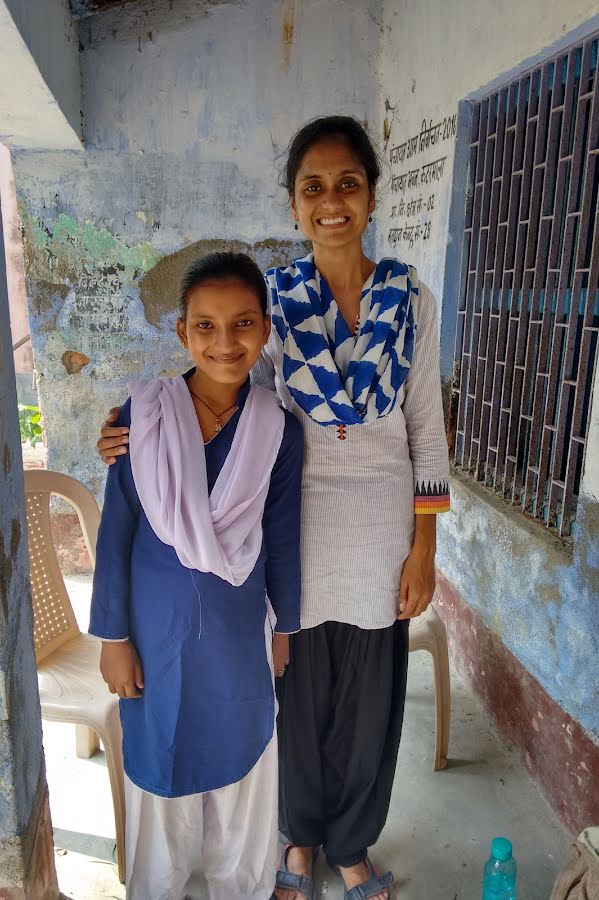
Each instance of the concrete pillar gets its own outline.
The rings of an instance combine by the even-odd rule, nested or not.
[[[42,746],[41,723],[32,631],[32,611],[28,575],[26,520],[24,502],[22,465],[7,289],[2,223],[0,214],[0,720],[0,900],[56,900],[59,896],[54,860],[52,832]]]

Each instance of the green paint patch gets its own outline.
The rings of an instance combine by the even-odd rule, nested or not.
[[[77,235],[77,224],[75,220],[69,217],[64,214],[60,214],[54,227],[53,232],[54,237],[56,240],[63,241],[68,237],[75,239]],[[44,230],[43,235],[48,234]]]
[[[80,222],[64,213],[60,214],[53,223],[44,223],[25,209],[20,209],[27,274],[30,279],[56,285],[68,283],[78,284],[83,276],[89,280],[111,268],[117,273],[122,283],[134,283],[158,263],[163,254],[147,243],[130,246],[104,227],[99,227],[91,221]]]

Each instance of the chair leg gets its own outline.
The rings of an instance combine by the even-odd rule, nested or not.
[[[448,750],[450,726],[451,699],[450,688],[450,676],[446,630],[443,621],[439,618],[430,622],[434,637],[434,649],[432,649],[435,689],[436,725],[434,770],[438,771],[446,768],[448,760]]]
[[[118,867],[118,876],[121,883],[125,883],[126,869],[125,844],[125,812],[124,775],[122,749],[122,735],[117,703],[115,704],[114,711],[106,733],[100,734],[105,749],[107,766],[109,775],[114,809]]]
[[[97,734],[90,728],[84,725],[78,724],[75,727],[76,755],[78,758],[85,759],[91,758],[99,748],[99,740]]]

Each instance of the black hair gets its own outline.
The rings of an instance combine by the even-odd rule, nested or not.
[[[181,279],[179,297],[179,311],[181,320],[186,320],[190,292],[205,283],[232,280],[237,280],[254,292],[259,300],[263,315],[267,314],[267,291],[264,277],[260,269],[250,257],[242,253],[228,251],[224,252],[213,252],[192,262],[185,271]]]
[[[355,117],[338,115],[318,118],[307,123],[293,136],[286,154],[286,160],[281,176],[281,183],[291,195],[294,191],[295,180],[303,159],[308,150],[325,138],[334,137],[342,139],[365,169],[368,183],[371,188],[375,187],[381,173],[381,168],[379,158],[363,125]]]

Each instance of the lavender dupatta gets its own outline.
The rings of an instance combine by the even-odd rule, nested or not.
[[[231,448],[210,495],[208,491],[204,443],[194,407],[184,377],[139,381],[131,387],[130,449],[132,473],[140,502],[152,528],[161,541],[174,547],[181,564],[188,568],[212,573],[236,586],[243,584],[255,566],[262,546],[262,518],[273,466],[277,457],[284,431],[284,416],[273,393],[257,385],[251,387],[237,425]]]

